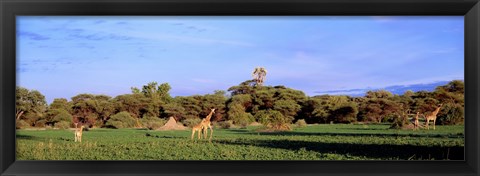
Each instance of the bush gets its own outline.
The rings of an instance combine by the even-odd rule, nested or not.
[[[395,116],[395,119],[394,117],[391,127],[390,125],[390,129],[410,129],[414,128],[413,123],[412,123],[409,121],[407,116]]]
[[[141,119],[141,124],[142,122],[143,127],[147,128],[151,130],[157,129],[163,126],[166,122],[165,120],[160,118],[147,116]]]
[[[16,129],[22,129],[30,127],[30,124],[23,120],[20,120],[16,122]]]
[[[124,111],[123,111],[111,116],[111,118],[107,121],[106,125],[107,127],[111,127],[119,129],[120,128],[131,128],[135,127],[136,123],[136,119],[131,116],[128,112]]]
[[[250,123],[255,121],[255,120],[252,114],[245,112],[245,109],[242,104],[234,103],[229,106],[230,109],[227,114],[228,114],[228,119],[232,121],[233,123],[234,124],[243,127],[241,128],[246,128]]]
[[[45,127],[46,126],[46,122],[48,121],[41,119],[43,120],[40,120],[35,123],[35,127]]]
[[[233,127],[233,122],[229,120],[230,121],[227,121],[215,122],[214,125],[216,128],[225,129],[231,129],[229,128]]]
[[[440,114],[437,115],[437,124],[448,125],[462,124],[464,121],[464,108],[459,104],[447,104],[445,105],[444,105],[443,109]]]
[[[291,119],[284,116],[278,111],[274,110],[261,110],[255,115],[256,119],[268,129],[276,131],[280,131],[291,130],[290,124],[292,120]]]
[[[190,118],[183,120],[183,122],[182,123],[188,127],[190,127],[190,128],[200,123],[201,121],[201,119],[197,118]]]
[[[306,121],[304,119],[301,119],[297,120],[298,121],[294,124],[298,127],[306,127],[307,125]]]
[[[71,123],[73,122],[73,118],[71,114],[64,110],[60,110],[58,114],[57,115],[53,117],[52,122],[55,123],[62,121],[70,122]]]
[[[67,129],[69,128],[71,123],[66,121],[62,121],[55,123],[54,127],[60,129]]]

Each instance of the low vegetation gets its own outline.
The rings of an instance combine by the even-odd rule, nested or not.
[[[190,140],[190,131],[156,131],[144,129],[108,129],[98,128],[83,132],[82,143],[74,143],[73,130],[17,130],[17,160],[24,160],[448,160],[464,160],[464,127],[460,125],[438,126],[436,130],[389,130],[389,124],[319,124],[299,128],[294,126],[292,131],[276,132],[261,132],[261,126],[232,129],[215,129],[214,137],[210,143],[206,140]]]

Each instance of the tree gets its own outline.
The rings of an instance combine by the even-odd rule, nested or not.
[[[202,116],[205,116],[209,114],[211,108],[215,108],[216,110],[212,118],[214,122],[215,121],[219,121],[225,118],[226,114],[226,105],[227,97],[225,96],[226,92],[221,90],[217,90],[212,94],[207,94],[203,96],[202,107]]]
[[[23,119],[31,125],[35,125],[35,122],[43,118],[45,112],[47,108],[47,104],[45,98],[46,97],[39,92],[40,91],[34,90],[29,90],[25,88],[17,86],[16,89],[16,117],[15,117],[17,121],[21,119]]]
[[[98,95],[94,97],[95,101],[94,108],[95,106],[95,112],[99,115],[97,116],[101,119],[101,123],[97,125],[99,126],[103,126],[107,121],[109,117],[115,113],[115,106],[113,101],[111,97],[110,96],[102,95]]]
[[[125,95],[120,95],[116,97],[115,97],[113,101],[115,106],[116,112],[120,112],[124,111],[130,113],[131,116],[135,118],[140,118],[141,116],[141,110],[143,106],[141,101],[139,100],[144,96],[140,94],[123,94]]]
[[[254,119],[252,115],[250,113],[246,112],[245,113],[245,109],[241,104],[237,103],[231,103],[230,105],[229,103],[228,119],[233,121],[233,123],[239,125],[243,127],[245,127],[250,123],[254,121]]]
[[[163,111],[162,114],[167,117],[173,116],[177,121],[184,118],[185,116],[185,109],[181,104],[177,102],[179,100],[174,99],[173,101],[169,103],[164,105],[162,108]]]
[[[128,112],[122,111],[110,117],[106,124],[108,127],[119,128],[132,128],[136,126],[136,120]]]
[[[95,96],[91,94],[80,94],[71,98],[72,100],[73,107],[72,108],[73,110],[74,122],[79,122],[83,124],[85,124],[89,126],[93,126],[98,118],[98,114],[96,112],[95,104],[96,104],[95,100]]]
[[[253,80],[254,80],[257,86],[262,86],[266,78],[267,70],[265,68],[261,67],[256,67],[252,73]]]
[[[51,124],[55,123],[54,118],[59,114],[63,112],[65,112],[71,115],[72,105],[73,104],[69,103],[67,99],[63,98],[55,98],[51,104],[50,104],[46,113],[46,123],[51,125]]]

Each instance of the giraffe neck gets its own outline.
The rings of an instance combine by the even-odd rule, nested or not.
[[[206,118],[206,121],[210,121],[210,119],[212,116],[213,115],[213,111],[212,110]]]
[[[434,115],[436,116],[439,112],[440,108],[440,107],[439,107],[431,114]]]

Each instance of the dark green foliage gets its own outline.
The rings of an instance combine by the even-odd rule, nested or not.
[[[221,90],[216,90],[212,94],[170,97],[169,92],[171,88],[168,83],[159,84],[153,81],[140,88],[133,87],[131,94],[120,95],[114,98],[104,95],[80,94],[72,97],[70,101],[62,98],[56,99],[47,107],[44,96],[38,91],[17,87],[16,92],[16,117],[19,125],[36,127],[53,126],[56,122],[63,121],[83,124],[88,127],[125,126],[123,124],[114,120],[107,124],[114,113],[126,112],[135,120],[134,127],[148,126],[152,128],[159,126],[160,122],[150,122],[142,117],[151,117],[157,119],[163,119],[172,116],[178,121],[183,121],[187,119],[197,119],[187,121],[197,121],[207,116],[212,108],[217,109],[212,117],[211,122],[221,122],[229,120],[235,125],[245,127],[252,122],[259,121],[255,117],[264,116],[266,112],[278,112],[277,118],[283,118],[284,126],[300,119],[304,119],[306,123],[353,123],[357,122],[378,123],[388,122],[404,125],[404,119],[409,119],[417,112],[428,114],[441,104],[443,105],[437,119],[437,123],[442,125],[457,124],[462,124],[464,120],[464,81],[454,80],[445,85],[437,87],[434,92],[422,91],[407,91],[402,95],[394,95],[386,90],[370,91],[363,97],[352,97],[340,95],[324,95],[309,97],[299,90],[295,90],[282,85],[272,86],[255,86],[255,81],[248,80],[228,89],[230,95]]]
[[[459,104],[446,104],[442,106],[443,110],[441,110],[442,113],[438,115],[437,116],[437,122],[438,124],[447,125],[464,124],[464,107]]]
[[[53,117],[52,121],[53,123],[57,123],[63,121],[71,123],[73,122],[73,118],[71,114],[66,111],[62,109],[59,109],[57,115]]]
[[[54,127],[60,129],[66,129],[70,128],[71,122],[64,121],[60,121],[56,123],[55,123]]]
[[[292,117],[285,117],[281,112],[274,110],[261,110],[255,115],[255,119],[256,119],[265,126],[269,129],[274,130],[281,130],[279,131],[287,130],[291,130],[290,125],[293,119]]]
[[[140,120],[142,124],[142,126],[151,130],[154,130],[159,128],[166,124],[166,120],[164,119],[159,118],[155,117],[147,116],[145,117],[144,117]]]
[[[189,119],[184,119],[182,122],[182,124],[186,125],[186,126],[191,128],[192,127],[198,124],[200,124],[201,120],[202,119],[196,118],[187,118]]]
[[[123,111],[111,116],[111,118],[107,121],[106,125],[107,127],[120,128],[131,128],[135,127],[137,123],[136,119],[131,116],[130,113],[126,112],[127,111]]]
[[[42,95],[39,91],[35,90],[29,90],[25,88],[17,86],[16,89],[16,105],[15,107],[16,117],[15,117],[17,121],[22,120],[30,125],[35,125],[36,122],[45,119],[45,112],[47,108],[46,100],[44,95]]]
[[[229,128],[233,127],[233,122],[231,121],[223,121],[219,122],[215,122],[214,124],[215,128],[226,129],[231,129]]]

